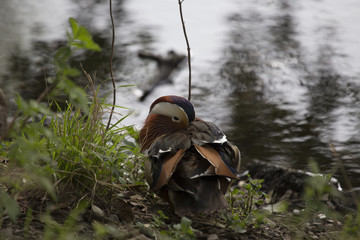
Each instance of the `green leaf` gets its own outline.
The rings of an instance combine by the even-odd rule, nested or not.
[[[99,51],[101,50],[100,46],[94,42],[91,35],[87,29],[83,26],[79,25],[77,21],[73,18],[69,18],[70,28],[71,26],[72,34],[68,35],[69,43],[70,46],[75,48],[76,49],[86,49],[90,50]]]
[[[17,216],[20,214],[20,210],[18,205],[16,201],[9,196],[5,191],[0,191],[0,201],[2,206],[6,208],[5,209],[12,221],[16,221]]]
[[[70,58],[71,54],[71,50],[68,46],[64,46],[57,50],[54,57],[56,66],[59,67],[63,68],[63,64],[66,63],[68,62],[66,61]]]
[[[100,51],[101,49],[99,45],[94,42],[91,35],[85,27],[81,26],[80,27],[78,33],[75,37],[77,39],[81,41],[86,49],[97,51]]]
[[[73,36],[77,36],[79,29],[79,25],[77,21],[73,18],[69,18],[69,22],[71,27],[72,33]]]
[[[79,75],[80,75],[80,71],[75,68],[66,68],[65,70],[64,68],[63,74],[70,77],[75,77]]]
[[[234,188],[231,192],[232,194],[237,195],[240,191],[240,189],[236,188]]]
[[[181,225],[183,229],[187,229],[191,227],[192,221],[189,219],[185,217],[182,217],[181,220]]]

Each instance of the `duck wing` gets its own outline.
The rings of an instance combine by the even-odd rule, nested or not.
[[[191,145],[189,134],[183,131],[179,131],[169,135],[164,135],[157,139],[145,152],[148,156],[150,161],[145,162],[145,175],[146,179],[150,186],[153,191],[157,191],[162,187],[169,182],[169,180],[175,170],[177,165],[181,159],[185,152]]]
[[[242,175],[239,172],[241,161],[241,155],[239,149],[234,145],[227,141],[225,134],[214,124],[210,122],[199,121],[195,121],[189,128],[191,135],[191,140],[196,149],[200,154],[201,156],[209,161],[211,165],[215,167],[215,174],[232,178],[236,178]]]

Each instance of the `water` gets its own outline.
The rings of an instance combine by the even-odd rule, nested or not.
[[[184,0],[183,7],[192,53],[193,87],[193,101],[199,117],[216,122],[226,133],[231,140],[239,146],[245,163],[257,159],[299,169],[307,169],[309,159],[317,161],[324,172],[334,172],[338,164],[328,144],[333,143],[343,162],[353,184],[360,188],[360,120],[360,67],[360,29],[357,25],[360,20],[360,2],[353,0],[288,1],[282,0],[226,0],[222,1],[206,0],[189,1]],[[96,75],[97,83],[103,82],[109,78],[108,64],[111,42],[111,31],[107,2],[93,1],[60,1],[50,0],[34,1],[24,4],[18,0],[4,2],[0,11],[0,31],[2,35],[0,42],[0,83],[10,97],[17,92],[28,98],[36,97],[43,88],[44,71],[48,77],[54,74],[50,63],[54,51],[64,43],[68,29],[67,18],[72,16],[91,30],[95,40],[103,47],[102,53],[87,53],[74,56],[73,62],[81,61],[88,72]],[[143,85],[156,69],[154,63],[137,59],[137,52],[141,49],[163,54],[171,49],[186,54],[186,47],[180,21],[177,1],[161,0],[145,1],[114,1],[114,15],[116,27],[116,42],[114,68],[117,85],[136,84]],[[140,129],[152,101],[162,95],[175,94],[187,97],[187,73],[185,65],[173,75],[173,83],[159,87],[142,103],[137,100],[136,87],[117,88],[117,105],[129,107],[133,113],[122,124],[133,124]],[[120,114],[128,114],[127,110],[117,109]],[[110,85],[105,83],[104,91],[110,91]],[[334,173],[341,178],[339,169]]]

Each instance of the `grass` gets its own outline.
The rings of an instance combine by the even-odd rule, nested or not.
[[[74,219],[73,214],[79,214],[79,205],[91,206],[96,202],[108,202],[108,197],[132,187],[145,185],[142,177],[143,165],[142,156],[139,151],[139,147],[136,142],[137,132],[132,126],[121,127],[121,120],[116,123],[106,132],[103,120],[103,112],[101,104],[94,100],[89,107],[89,114],[84,114],[80,108],[69,103],[65,112],[58,106],[58,112],[45,115],[37,122],[34,118],[20,130],[20,134],[8,141],[3,142],[0,152],[3,159],[8,159],[8,164],[2,165],[0,183],[1,209],[0,213],[3,217],[7,215],[14,221],[26,213],[25,220],[29,218],[31,211],[36,208],[36,201],[26,205],[21,205],[18,200],[20,196],[41,195],[40,205],[43,205],[43,210],[37,209],[38,213],[45,223],[44,239],[51,239],[50,229],[58,231],[63,227],[65,232],[72,233],[68,228],[74,226],[66,220],[63,224],[55,223],[47,207],[51,204],[65,204],[75,209],[69,213],[70,219]],[[24,226],[30,226],[28,221]],[[63,239],[68,239],[68,235]]]

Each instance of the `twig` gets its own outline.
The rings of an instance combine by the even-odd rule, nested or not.
[[[106,131],[108,130],[110,125],[113,113],[115,108],[116,100],[116,89],[115,82],[113,74],[112,66],[113,58],[114,47],[115,35],[115,30],[113,17],[112,10],[112,0],[109,0],[109,7],[110,15],[112,26],[112,42],[110,59],[110,63],[109,65],[111,77],[113,88],[113,105],[110,114],[106,129]]]
[[[93,93],[93,97],[95,98],[96,97],[95,84],[93,79],[86,71],[83,67],[81,63],[80,62],[80,66],[83,73],[85,75],[89,82],[91,86],[91,89]]]
[[[180,14],[182,26],[184,34],[184,35],[186,42],[188,55],[188,59],[189,77],[189,82],[188,99],[190,102],[191,98],[191,59],[190,46],[186,31],[185,24],[183,16],[182,8],[182,4],[184,0],[178,0]]]
[[[331,143],[329,144],[332,152],[336,159],[337,159],[338,165],[344,178],[345,182],[345,183],[350,191],[351,196],[354,203],[357,207],[358,210],[360,206],[358,202],[350,180],[343,165],[342,161],[337,152],[333,144],[334,143]]]

